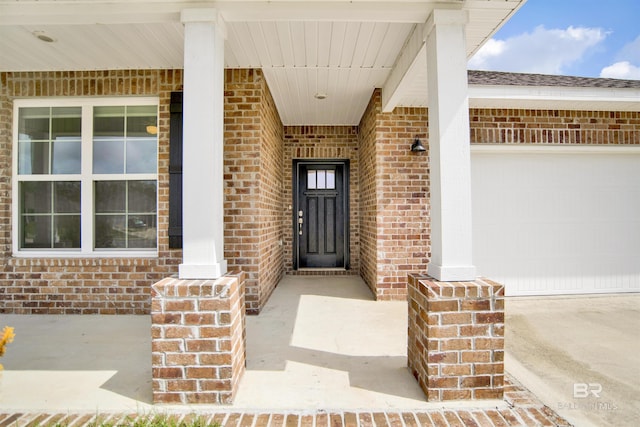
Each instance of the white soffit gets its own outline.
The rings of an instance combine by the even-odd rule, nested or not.
[[[467,44],[469,57],[523,4],[525,0],[415,0],[393,1],[371,0],[258,0],[197,1],[187,0],[47,0],[0,0],[0,71],[79,71],[84,70],[182,68],[184,33],[179,14],[185,8],[216,8],[226,21],[228,37],[224,48],[227,68],[262,68],[284,125],[358,124],[374,88],[382,88],[393,100],[386,106],[426,104],[426,55],[417,56],[417,51],[407,49],[408,37],[426,21],[433,8],[465,8],[471,17],[467,29]],[[54,39],[55,43],[45,43],[35,37],[34,32],[41,32]],[[314,97],[315,93],[326,93],[326,99],[320,101]]]

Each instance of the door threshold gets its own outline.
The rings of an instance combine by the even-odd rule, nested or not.
[[[351,269],[347,269],[343,267],[338,268],[300,268],[296,270],[291,270],[288,274],[295,276],[347,276],[356,275],[359,273]]]

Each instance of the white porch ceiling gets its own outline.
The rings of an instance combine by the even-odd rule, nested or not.
[[[467,50],[470,57],[526,0],[417,0],[395,1],[338,0],[320,1],[309,0],[259,1],[235,0],[217,1],[164,0],[0,0],[0,71],[49,71],[122,69],[182,68],[184,35],[179,12],[185,8],[216,7],[225,20],[228,34],[225,46],[225,61],[228,68],[262,68],[284,125],[358,124],[374,88],[383,88],[386,110],[401,105],[426,107],[426,56],[422,44],[422,27],[434,8],[460,8],[468,10],[470,21],[467,28]],[[33,35],[41,32],[54,39],[53,43],[42,42]],[[320,101],[313,96],[324,92],[328,97]]]

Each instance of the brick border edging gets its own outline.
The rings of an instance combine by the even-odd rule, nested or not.
[[[570,423],[547,406],[543,405],[531,392],[507,374],[505,378],[505,400],[509,405],[503,408],[466,409],[402,410],[362,410],[326,411],[319,410],[307,411],[271,411],[267,410],[245,411],[229,409],[217,411],[208,409],[203,411],[180,412],[162,411],[178,425],[183,420],[186,424],[200,417],[203,421],[202,425],[209,425],[217,422],[223,426],[280,427],[284,426],[301,427],[370,427],[374,424],[380,427],[403,425],[415,427],[420,426],[443,426],[478,425],[493,427],[541,425],[548,426],[571,427]],[[26,427],[30,425],[52,426],[57,424],[72,427],[94,427],[102,422],[112,425],[122,425],[126,421],[134,421],[150,414],[119,412],[98,414],[94,412],[60,413],[0,413],[0,426]]]
[[[408,366],[426,395],[428,401],[466,400],[475,399],[502,399],[504,392],[504,286],[483,278],[468,282],[440,282],[428,276],[410,274],[408,282]]]
[[[183,404],[203,403],[212,404],[231,404],[238,389],[240,379],[245,371],[246,345],[244,286],[246,275],[242,272],[229,274],[216,280],[185,280],[174,278],[167,278],[153,285],[151,289],[152,299],[152,382],[154,403]]]

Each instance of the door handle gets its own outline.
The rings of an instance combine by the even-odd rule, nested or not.
[[[298,212],[298,231],[299,235],[302,235],[303,233],[303,212],[304,211],[300,210]]]

